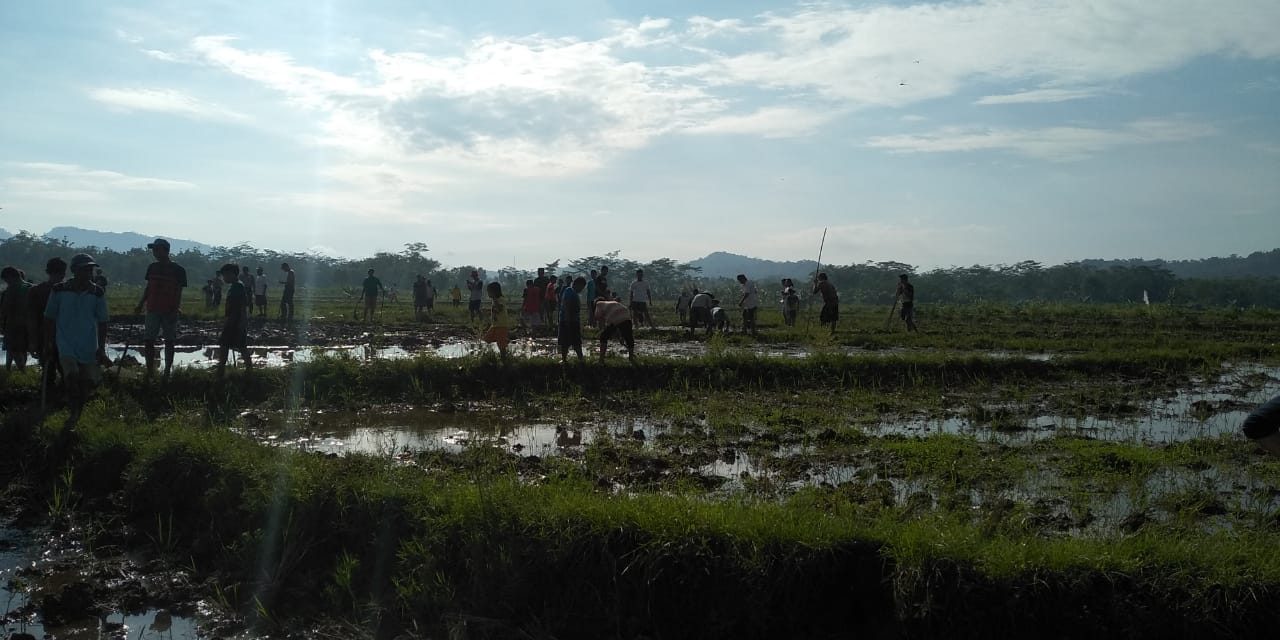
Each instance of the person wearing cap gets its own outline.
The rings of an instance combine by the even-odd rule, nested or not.
[[[93,270],[97,265],[91,255],[78,253],[72,258],[70,266],[72,279],[54,285],[44,313],[46,322],[45,335],[47,353],[56,347],[69,397],[70,412],[64,428],[73,429],[94,386],[101,382],[101,367],[111,365],[105,351],[108,315],[104,289],[92,282]]]
[[[20,371],[25,370],[29,349],[29,337],[28,306],[29,294],[32,284],[26,281],[23,272],[12,266],[6,266],[0,272],[0,277],[7,286],[4,292],[0,294],[0,326],[5,338],[6,360],[5,364],[6,370],[15,366]]]
[[[156,366],[155,344],[158,336],[163,332],[165,343],[165,365],[164,374],[166,378],[170,375],[174,359],[177,336],[177,321],[181,306],[182,293],[187,284],[187,275],[185,269],[170,259],[170,243],[162,237],[147,245],[156,261],[149,265],[145,275],[146,283],[142,297],[136,306],[135,313],[141,313],[145,307],[144,349],[146,362],[146,376],[150,378]]]
[[[485,285],[478,275],[478,271],[474,270],[470,273],[470,277],[466,282],[466,286],[469,292],[469,299],[468,308],[471,321],[475,322],[481,318],[482,298],[485,291]]]
[[[897,299],[901,301],[900,319],[904,321],[909,332],[913,332],[917,330],[914,320],[914,287],[909,281],[908,274],[899,274],[899,280],[895,295]]]

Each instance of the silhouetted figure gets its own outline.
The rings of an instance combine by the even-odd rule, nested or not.
[[[900,274],[895,296],[901,303],[901,307],[899,315],[906,325],[909,332],[913,332],[917,330],[914,320],[914,287],[909,281],[908,274]]]
[[[280,304],[280,319],[284,321],[289,322],[293,320],[295,307],[294,299],[296,286],[296,272],[292,269],[288,263],[281,263],[281,269],[285,274],[285,279],[279,282],[283,285],[282,294]]]
[[[819,294],[823,302],[820,317],[820,324],[830,324],[831,334],[834,336],[839,317],[839,298],[835,287],[829,281],[826,273],[819,273],[813,288],[813,292]]]
[[[169,241],[159,238],[147,245],[156,261],[149,265],[145,275],[146,283],[143,294],[135,309],[135,314],[142,312],[145,305],[144,355],[146,362],[146,376],[150,378],[156,366],[155,344],[157,337],[163,333],[165,341],[165,363],[164,374],[166,378],[170,375],[174,358],[177,335],[177,322],[181,307],[182,290],[187,286],[187,275],[185,269],[171,260]],[[75,266],[73,261],[72,270],[74,275]]]

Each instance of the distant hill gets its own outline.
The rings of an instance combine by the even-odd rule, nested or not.
[[[715,252],[704,257],[689,262],[689,264],[701,269],[700,276],[707,278],[723,277],[732,278],[739,274],[744,274],[753,280],[780,279],[784,277],[790,277],[798,280],[810,276],[815,263],[798,261],[791,262],[760,259],[726,252]]]
[[[86,247],[91,246],[125,252],[135,248],[143,248],[157,237],[133,232],[109,232],[63,226],[54,228],[44,234],[45,237],[56,240],[65,240],[75,247]],[[171,238],[164,238],[171,243],[171,249],[175,254],[192,249],[202,252],[207,252],[213,247],[195,241]]]
[[[1255,252],[1244,257],[1236,256],[1186,260],[1143,259],[1139,258],[1112,260],[1093,259],[1081,260],[1080,264],[1101,269],[1117,266],[1124,267],[1160,267],[1168,270],[1180,278],[1229,278],[1252,277],[1280,277],[1280,248],[1265,252]]]

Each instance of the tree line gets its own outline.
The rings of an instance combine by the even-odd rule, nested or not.
[[[859,264],[822,266],[838,289],[842,302],[860,304],[891,304],[898,274],[909,273],[920,303],[1036,302],[1135,303],[1144,302],[1199,305],[1280,308],[1280,277],[1270,276],[1180,278],[1167,267],[1146,263],[1113,263],[1103,266],[1082,261],[1050,266],[1033,261],[1005,264],[942,268],[922,271],[907,262],[869,261]],[[354,289],[372,267],[384,283],[407,289],[419,274],[431,279],[439,291],[464,283],[474,269],[486,280],[499,280],[506,291],[519,292],[541,265],[548,276],[585,275],[603,265],[609,265],[611,286],[624,293],[636,269],[643,269],[656,298],[673,300],[682,288],[694,285],[720,294],[731,305],[738,286],[731,278],[701,278],[698,267],[666,258],[641,262],[622,257],[618,251],[566,260],[557,260],[529,268],[509,266],[490,273],[473,265],[447,267],[429,256],[424,243],[408,243],[399,253],[381,252],[362,259],[345,259],[313,254],[280,252],[243,245],[177,253],[173,259],[186,268],[193,287],[213,277],[218,267],[227,262],[264,268],[271,277],[279,273],[279,265],[287,261],[298,273],[301,287]],[[111,281],[141,284],[147,266],[153,261],[150,251],[141,247],[122,252],[94,247],[76,247],[62,241],[24,232],[0,242],[0,264],[22,268],[33,281],[41,280],[46,260],[56,255],[68,260],[73,253],[91,252]],[[805,294],[815,274],[812,269],[791,275]],[[781,283],[758,282],[765,304]],[[1258,256],[1280,256],[1280,249]]]

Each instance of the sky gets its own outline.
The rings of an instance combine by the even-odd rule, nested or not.
[[[631,259],[693,259],[718,250],[778,260],[815,259],[825,228],[824,264],[895,260],[924,267],[1130,257],[1181,259],[1241,254],[1280,247],[1280,6],[1275,0],[1082,0],[836,3],[552,0],[529,2],[406,0],[248,2],[0,0],[0,228],[40,232],[63,225],[358,258],[422,241],[444,265],[524,266],[616,251]]]

